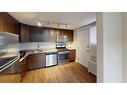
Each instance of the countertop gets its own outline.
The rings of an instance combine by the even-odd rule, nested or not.
[[[48,49],[37,49],[39,50],[35,49],[31,50],[27,50],[25,56],[20,59],[20,62],[24,59],[30,54],[45,53],[52,53],[56,52],[57,54],[58,50],[55,48],[50,48]],[[66,48],[69,50],[75,50],[75,48]]]
[[[24,59],[29,55],[32,54],[45,53],[49,53],[56,52],[57,54],[58,50],[53,48],[54,49],[45,49],[41,50],[43,49],[36,50],[38,49],[32,50],[27,50],[25,56],[20,59],[20,62]]]
[[[51,48],[49,49],[40,49],[36,50],[38,49],[30,50],[26,50],[26,55],[25,53],[24,57],[20,58],[20,61],[19,58],[19,54],[18,54],[14,52],[10,52],[6,54],[5,53],[1,53],[0,56],[1,61],[0,62],[3,62],[2,58],[3,59],[4,58],[5,59],[9,59],[7,58],[11,57],[15,56],[16,57],[9,60],[5,60],[7,63],[3,65],[1,65],[0,72],[7,68],[7,67],[12,65],[14,62],[12,61],[19,60],[20,62],[24,59],[29,55],[31,54],[44,53],[52,53],[56,52],[57,54],[58,50],[55,48]],[[74,50],[74,48],[66,48],[69,50]]]

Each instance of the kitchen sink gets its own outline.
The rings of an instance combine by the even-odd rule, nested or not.
[[[37,50],[33,50],[33,53],[42,53],[44,51],[40,49],[35,49]]]

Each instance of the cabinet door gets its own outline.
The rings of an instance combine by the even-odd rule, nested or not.
[[[31,54],[29,58],[29,70],[32,70],[40,68],[45,67],[46,63],[45,61],[46,57],[45,59],[45,54],[41,53],[39,54]]]
[[[37,69],[38,67],[38,58],[37,54],[32,54],[30,55],[29,56],[29,70]]]
[[[42,28],[41,31],[41,42],[50,42],[50,29]]]
[[[50,42],[56,42],[57,40],[57,31],[52,29],[48,30],[50,31]]]
[[[32,26],[30,30],[30,38],[31,42],[41,42],[41,28],[40,27],[36,27]]]
[[[60,36],[67,36],[68,42],[73,42],[73,31],[71,30],[64,30],[60,29],[56,32],[58,32],[57,35]]]
[[[0,15],[0,31],[5,32],[13,33],[19,35],[20,35],[21,27],[19,22],[7,13],[5,12],[1,12]]]
[[[73,42],[73,31],[71,30],[69,30],[67,31],[68,35],[68,40],[69,42]]]
[[[76,50],[70,50],[70,62],[74,62],[76,58]]]
[[[20,36],[21,42],[30,42],[30,26],[23,24],[21,24],[21,35]]]
[[[44,53],[40,53],[39,55],[38,53],[38,68],[46,67],[46,57]]]
[[[41,42],[50,42],[50,30],[45,28],[41,28],[41,35],[40,33],[41,38]]]

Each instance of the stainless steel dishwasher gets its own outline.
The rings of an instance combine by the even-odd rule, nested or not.
[[[57,52],[49,52],[51,53],[46,53],[46,67],[53,66],[58,64],[57,59]]]

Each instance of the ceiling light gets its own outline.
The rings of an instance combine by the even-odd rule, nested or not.
[[[41,24],[42,23],[38,22],[38,26],[41,26]]]

